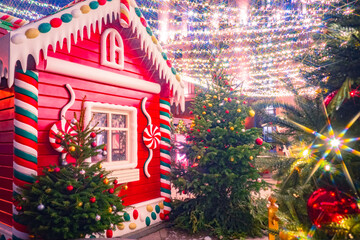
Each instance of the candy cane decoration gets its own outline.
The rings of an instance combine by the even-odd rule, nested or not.
[[[65,86],[69,92],[70,94],[70,99],[69,101],[62,109],[59,116],[60,120],[53,125],[50,130],[49,135],[49,141],[52,147],[57,151],[63,154],[62,155],[61,157],[62,161],[65,161],[67,153],[66,149],[61,145],[61,142],[64,137],[64,133],[69,134],[73,136],[77,134],[75,130],[73,125],[68,123],[68,122],[65,118],[66,113],[69,108],[74,104],[75,100],[75,94],[71,86],[72,85],[66,84]]]
[[[124,28],[129,28],[130,24],[130,5],[129,0],[121,0],[120,9],[120,25]]]
[[[145,106],[147,99],[147,97],[146,97],[142,99],[141,105],[141,109],[144,115],[146,116],[147,120],[147,127],[144,129],[143,134],[143,139],[144,143],[148,149],[149,153],[149,155],[144,165],[144,172],[145,176],[149,178],[150,176],[149,172],[148,171],[148,166],[153,156],[153,150],[151,149],[155,149],[158,148],[160,141],[161,136],[160,131],[158,127],[152,124],[151,118],[147,111]]]
[[[0,19],[13,24],[16,28],[20,27],[28,23],[28,21],[21,19],[15,17],[4,13],[0,13]]]
[[[21,70],[16,70],[15,75],[15,113],[14,124],[15,128],[14,143],[13,179],[13,195],[15,196],[21,193],[21,189],[24,185],[33,183],[37,174],[38,142],[38,72],[27,70],[25,73]],[[28,234],[25,226],[17,222],[16,216],[21,207],[13,205],[13,239],[28,239]]]
[[[160,101],[160,130],[161,134],[160,153],[160,170],[161,192],[161,196],[165,198],[164,203],[164,214],[168,214],[171,210],[171,190],[169,176],[171,170],[170,166],[171,162],[170,151],[171,147],[170,142],[170,137],[171,133],[170,128],[170,104],[169,99],[165,99],[161,98]]]

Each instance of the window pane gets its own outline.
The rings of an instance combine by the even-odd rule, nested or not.
[[[107,145],[107,135],[108,135],[107,131],[104,131],[98,134],[97,135],[95,139],[95,140],[98,146],[99,145],[103,144]],[[91,157],[91,162],[97,162],[101,160],[106,159],[106,158],[107,157],[102,155],[102,151],[100,150],[99,149],[99,154],[96,156]]]
[[[114,114],[112,114],[112,127],[117,128],[125,128],[127,127],[126,122],[126,115]]]
[[[112,161],[123,161],[127,160],[126,157],[127,153],[126,155],[127,148],[126,150],[127,135],[126,131],[112,131]]]
[[[93,113],[94,118],[93,120],[94,126],[97,122],[98,123],[97,127],[106,127],[107,125],[107,113]]]

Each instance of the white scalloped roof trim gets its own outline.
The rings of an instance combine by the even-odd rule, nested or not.
[[[30,54],[35,60],[37,65],[39,62],[41,50],[46,60],[49,46],[50,44],[55,51],[58,41],[62,49],[65,38],[68,43],[72,36],[76,43],[79,34],[82,41],[84,33],[84,27],[92,30],[87,32],[87,37],[91,38],[91,31],[95,32],[97,25],[101,33],[102,23],[107,24],[108,16],[111,22],[119,19],[120,9],[120,0],[107,1],[105,5],[101,5],[96,9],[84,14],[80,11],[80,7],[88,4],[94,0],[87,0],[78,3],[55,14],[46,17],[38,21],[30,23],[7,34],[0,39],[0,77],[7,78],[8,87],[12,86],[14,82],[14,72],[17,61],[21,63],[24,72],[27,68],[27,59]],[[140,41],[141,45],[141,49],[145,51],[148,57],[159,72],[159,76],[164,79],[170,86],[170,90],[172,90],[175,104],[180,106],[182,111],[184,111],[185,105],[184,86],[182,81],[177,81],[175,76],[167,65],[161,54],[161,46],[153,43],[150,36],[135,13],[134,7],[136,3],[132,2],[130,9],[131,30],[136,34]],[[41,23],[49,23],[52,18],[59,18],[66,13],[72,14],[73,18],[70,23],[63,23],[59,28],[52,28],[48,33],[41,33],[36,38],[30,39],[26,37],[25,33],[28,29],[33,28],[37,29]],[[67,49],[70,53],[71,44],[67,45]]]

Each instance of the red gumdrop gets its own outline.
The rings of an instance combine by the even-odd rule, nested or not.
[[[164,213],[160,213],[159,216],[161,220],[164,220],[165,217]]]
[[[113,230],[111,229],[107,229],[106,232],[106,237],[108,238],[112,238],[113,236]]]
[[[53,28],[57,28],[61,26],[62,24],[62,20],[59,18],[54,18],[50,20],[50,24]]]
[[[169,221],[170,220],[169,215],[166,215],[164,218],[165,221]]]
[[[105,5],[107,1],[108,0],[98,0],[99,5]]]
[[[172,65],[172,64],[170,60],[167,60],[166,62],[169,68],[170,67],[171,69]]]
[[[133,218],[136,219],[138,218],[139,214],[137,210],[135,209],[133,212]]]
[[[145,19],[146,18],[141,17],[140,20],[143,26],[146,27],[147,27],[147,23]]]

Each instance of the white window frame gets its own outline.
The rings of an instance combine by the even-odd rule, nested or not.
[[[123,41],[121,37],[121,36],[117,30],[113,28],[109,28],[104,31],[101,36],[101,57],[100,61],[101,65],[107,66],[116,69],[123,70],[124,68],[124,48]],[[116,60],[116,52],[119,56],[118,63]],[[108,51],[108,47],[107,40],[109,37],[109,53]],[[108,57],[109,55],[109,59],[108,61]]]
[[[85,123],[89,124],[92,117],[93,112],[105,113],[122,114],[128,116],[127,121],[128,126],[127,143],[127,161],[117,161],[111,162],[108,161],[103,163],[103,165],[107,170],[112,171],[111,177],[117,178],[120,183],[135,181],[139,180],[139,169],[136,169],[138,162],[138,144],[137,121],[137,109],[134,107],[125,106],[112,104],[95,102],[85,102],[84,106],[86,107],[85,116]],[[108,145],[112,139],[111,138],[111,132],[109,130],[108,136]],[[107,159],[111,158],[111,149],[108,149],[109,153],[108,154]],[[91,157],[87,161],[91,162]],[[111,130],[111,128],[107,129]]]

